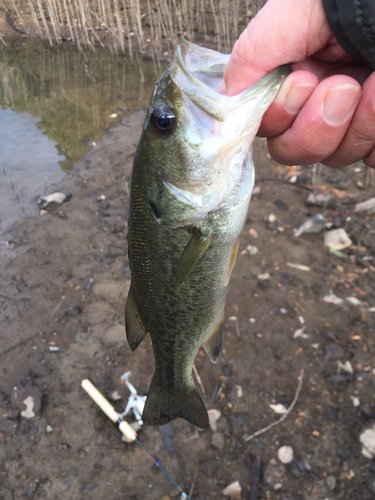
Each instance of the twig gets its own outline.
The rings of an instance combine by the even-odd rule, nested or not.
[[[203,395],[206,395],[206,392],[203,385],[202,381],[200,377],[197,369],[195,365],[193,363],[193,371],[199,385],[201,391]]]
[[[6,19],[8,23],[14,31],[18,33],[19,34],[24,35],[27,34],[23,31],[17,28],[14,23],[9,13],[7,11],[6,14]]]
[[[372,170],[370,166],[369,168],[367,165],[365,179],[364,190],[368,190],[371,183],[371,174]]]
[[[236,333],[239,338],[241,337],[240,328],[239,329],[238,312],[238,306],[235,307],[236,318],[235,323]]]
[[[57,310],[58,310],[62,303],[62,301],[60,301],[53,310],[50,314],[50,318],[52,318],[52,317]]]
[[[189,492],[189,498],[192,498],[193,493],[195,486],[199,471],[199,465],[197,465],[195,471],[191,486]]]
[[[249,441],[261,434],[265,433],[273,427],[283,422],[291,412],[293,409],[298,399],[299,395],[301,391],[303,381],[304,371],[302,368],[300,374],[299,379],[299,383],[293,400],[291,404],[286,413],[282,415],[282,417],[278,420],[270,424],[264,428],[257,431],[251,435],[244,438],[245,442]]]
[[[255,459],[255,460],[252,471],[249,500],[257,500],[258,498],[258,491],[260,475],[260,468],[261,462],[260,457],[258,454]]]
[[[0,353],[0,357],[10,352],[18,347],[19,347],[36,337],[39,334],[37,333],[25,339],[18,341],[17,343],[1,352]]]
[[[215,400],[219,398],[223,390],[223,389],[228,377],[225,376],[222,381],[220,385],[216,394],[213,399],[215,399]]]

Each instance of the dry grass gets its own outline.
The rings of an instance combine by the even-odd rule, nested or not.
[[[219,50],[229,52],[240,31],[267,0],[114,0],[8,0],[7,7],[16,17],[20,26],[31,29],[38,35],[48,39],[51,45],[67,39],[77,44],[80,49],[85,46],[94,49],[97,44],[113,47],[114,51],[137,50],[150,52],[165,51],[174,45],[177,37],[183,36],[193,41],[198,40],[215,47]]]

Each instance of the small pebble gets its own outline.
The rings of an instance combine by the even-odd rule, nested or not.
[[[248,245],[246,249],[247,249],[247,250],[250,254],[251,255],[256,255],[258,252],[258,248],[256,246],[252,245]]]
[[[224,448],[225,444],[225,439],[223,434],[218,432],[214,432],[211,438],[211,445],[215,448],[219,450],[221,450]]]
[[[39,483],[39,479],[34,479],[36,480],[31,481],[28,486],[27,491],[28,496],[31,498],[33,497],[37,489]]]
[[[236,481],[230,484],[222,491],[223,495],[234,499],[241,499],[241,495],[242,491],[239,481]]]
[[[53,429],[50,425],[47,425],[46,428],[46,432],[48,433],[52,433]]]
[[[351,397],[353,404],[353,406],[356,407],[360,406],[360,401],[358,397],[352,396]]]
[[[371,459],[375,457],[375,424],[371,427],[366,429],[360,434],[360,438],[359,439],[362,445],[362,455],[366,457],[367,458]]]
[[[327,232],[325,236],[324,243],[328,247],[338,251],[346,249],[352,245],[352,241],[346,232],[343,228],[338,228],[340,229],[335,229]]]
[[[281,447],[278,450],[277,456],[281,463],[286,464],[292,462],[294,458],[294,454],[293,450],[291,446],[286,445]]]
[[[286,481],[286,471],[285,467],[282,463],[278,463],[275,459],[271,459],[267,465],[264,474],[264,478],[266,483],[276,491],[280,490],[283,486]]]
[[[221,416],[221,412],[219,410],[215,409],[209,409],[208,412],[209,421],[209,425],[212,431],[215,432],[217,431],[217,422]]]
[[[261,281],[268,280],[270,277],[269,273],[262,273],[257,276],[257,279]]]
[[[332,492],[335,488],[336,486],[336,480],[335,476],[328,476],[326,481],[329,488]]]

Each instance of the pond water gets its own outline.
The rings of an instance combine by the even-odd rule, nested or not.
[[[5,46],[0,44],[0,234],[17,219],[38,213],[36,200],[40,196],[53,191],[53,185],[69,173],[75,162],[92,148],[105,131],[125,115],[148,105],[155,81],[163,68],[160,64],[135,56],[131,59],[123,56],[117,56],[106,50],[79,52],[76,48],[65,45],[54,47],[30,40],[18,40]]]

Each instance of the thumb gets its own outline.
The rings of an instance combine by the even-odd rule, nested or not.
[[[224,83],[228,95],[236,95],[244,90],[281,64],[300,62],[326,45],[332,34],[327,21],[321,0],[269,0],[249,24],[235,44],[224,76]]]

